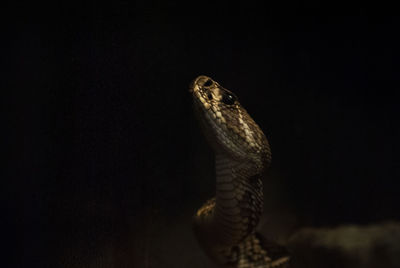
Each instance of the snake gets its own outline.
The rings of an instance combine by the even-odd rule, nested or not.
[[[277,268],[290,267],[290,255],[284,247],[266,238],[255,230],[263,212],[263,190],[262,175],[269,166],[271,161],[271,151],[269,143],[264,133],[239,102],[238,97],[233,93],[208,76],[201,75],[192,81],[189,88],[193,98],[194,113],[208,143],[211,147],[215,157],[216,189],[215,196],[203,204],[197,211],[193,217],[193,230],[200,246],[206,254],[218,267],[229,268]]]

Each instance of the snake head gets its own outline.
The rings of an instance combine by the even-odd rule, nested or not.
[[[264,167],[269,163],[271,156],[268,142],[264,134],[260,128],[249,115],[239,102],[237,96],[232,92],[224,88],[218,83],[209,77],[205,76],[199,76],[190,84],[190,92],[192,92],[196,113],[200,121],[206,137],[216,153],[222,153],[236,160],[243,161],[247,160],[255,162]]]

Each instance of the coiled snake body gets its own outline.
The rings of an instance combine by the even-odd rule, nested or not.
[[[255,231],[263,209],[263,191],[261,177],[262,172],[269,166],[271,155],[269,144],[263,132],[240,104],[234,94],[207,76],[199,76],[192,83],[190,87],[193,96],[195,109],[201,125],[207,139],[215,153],[216,181],[216,197],[206,202],[197,212],[193,218],[193,227],[200,244],[210,258],[214,260],[220,267],[254,268],[288,267],[289,256],[279,246],[265,239]]]

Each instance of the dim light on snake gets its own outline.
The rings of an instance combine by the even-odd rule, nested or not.
[[[290,257],[284,249],[271,241],[266,240],[263,236],[256,232],[256,227],[259,222],[263,209],[263,186],[261,178],[263,173],[269,166],[271,159],[271,153],[269,144],[263,132],[242,106],[234,93],[224,88],[217,82],[206,76],[198,76],[189,87],[193,98],[195,113],[208,142],[215,153],[216,185],[216,192],[215,197],[209,200],[199,209],[193,218],[193,228],[198,241],[205,252],[219,267],[230,268],[275,268],[289,267]]]

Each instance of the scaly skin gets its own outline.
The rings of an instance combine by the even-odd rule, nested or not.
[[[197,212],[193,219],[194,230],[199,242],[209,257],[213,259],[220,267],[253,268],[287,267],[289,258],[286,253],[282,254],[276,245],[263,239],[255,230],[263,210],[263,192],[261,174],[269,166],[271,155],[269,144],[263,132],[240,104],[234,94],[207,76],[200,76],[193,81],[190,87],[193,96],[195,109],[206,138],[215,152],[216,170],[216,197],[206,202]]]

